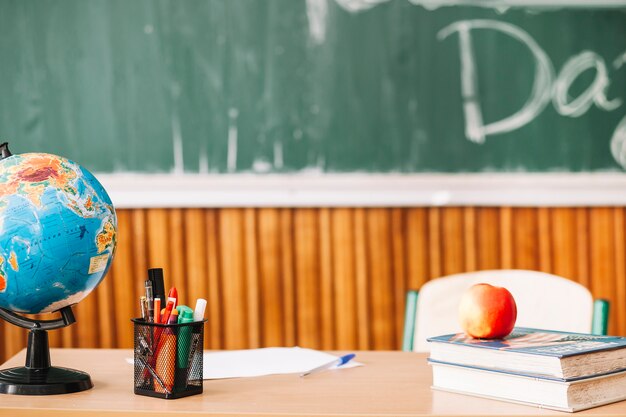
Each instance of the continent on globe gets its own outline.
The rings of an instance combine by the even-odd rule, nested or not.
[[[58,156],[40,153],[29,153],[9,156],[0,160],[0,307],[16,312],[29,313],[51,312],[79,302],[97,286],[106,274],[112,262],[117,240],[117,221],[114,208],[108,195],[102,186],[91,173],[76,163]]]

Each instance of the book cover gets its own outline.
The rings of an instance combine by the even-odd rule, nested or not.
[[[434,337],[427,339],[430,343],[447,343],[471,347],[506,351],[562,358],[595,352],[612,350],[626,347],[626,337],[606,336],[527,328],[514,328],[512,333],[503,339],[475,339],[463,333],[452,334]]]

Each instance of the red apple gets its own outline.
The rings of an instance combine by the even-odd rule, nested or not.
[[[485,283],[472,285],[463,295],[459,307],[459,319],[462,327],[466,334],[472,337],[477,338],[496,339],[505,337],[513,330],[517,316],[517,309],[515,301],[511,294],[506,288],[493,286]]]

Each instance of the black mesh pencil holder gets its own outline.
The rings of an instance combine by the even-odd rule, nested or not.
[[[167,399],[174,399],[203,393],[203,349],[204,323],[207,321],[164,325],[146,322],[141,319],[130,319],[134,324],[134,390],[135,394]]]

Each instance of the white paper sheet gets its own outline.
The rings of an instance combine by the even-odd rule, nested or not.
[[[287,348],[268,348],[213,352],[204,352],[203,363],[203,379],[214,379],[248,377],[279,374],[302,373],[340,358],[321,351],[297,347]],[[339,367],[348,368],[364,365],[353,360]],[[336,372],[332,368],[323,372]]]

